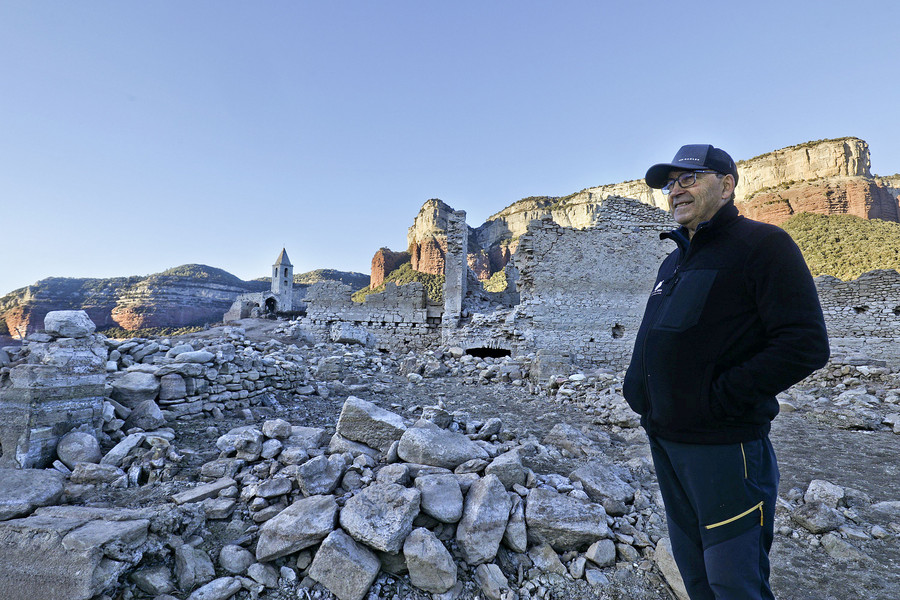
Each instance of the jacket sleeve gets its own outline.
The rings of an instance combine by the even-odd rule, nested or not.
[[[721,373],[712,384],[711,397],[717,400],[711,410],[725,414],[737,414],[778,394],[826,364],[829,356],[829,344],[822,311],[812,277],[799,249],[787,233],[778,228],[762,239],[749,255],[745,269],[747,288],[754,298],[765,335],[766,342],[756,354]]]

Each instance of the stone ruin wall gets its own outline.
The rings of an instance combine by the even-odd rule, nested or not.
[[[564,369],[572,363],[625,368],[648,295],[661,260],[675,247],[671,242],[658,240],[657,233],[676,226],[668,214],[631,199],[608,197],[596,212],[596,226],[584,229],[564,228],[549,218],[532,222],[527,234],[523,235],[514,261],[521,274],[518,282],[522,302],[512,309],[472,315],[459,329],[444,330],[444,344],[466,348],[481,347],[507,349],[517,356],[535,352],[546,369],[536,375],[542,377],[551,374],[547,369]],[[900,273],[882,270],[865,274],[848,283],[828,276],[816,280],[834,354],[852,354],[860,351],[893,363],[900,362]]]
[[[73,429],[123,436],[121,429],[147,425],[133,419],[148,419],[141,406],[154,401],[171,418],[182,420],[221,415],[223,411],[245,408],[290,393],[311,393],[309,365],[304,364],[302,357],[282,353],[248,342],[240,329],[225,329],[225,341],[210,345],[195,341],[194,346],[171,346],[162,341],[143,338],[118,340],[91,333],[94,325],[75,333],[36,333],[29,336],[26,359],[22,363],[0,368],[0,467],[42,468],[50,465],[60,438]],[[116,402],[115,412],[104,410],[104,403],[109,397]]]
[[[599,212],[600,222],[596,227],[581,230],[564,228],[549,220],[543,220],[523,237],[517,256],[517,264],[521,271],[519,289],[523,300],[517,309],[516,329],[522,332],[516,348],[520,352],[534,352],[546,356],[545,363],[557,361],[623,368],[629,358],[648,294],[654,282],[659,263],[672,249],[672,243],[659,240],[658,233],[672,228],[667,214],[635,201],[610,197]]]
[[[855,280],[844,281],[828,276],[819,276],[815,280],[827,325],[833,355],[850,354],[861,351],[870,356],[894,363],[900,362],[900,274],[894,270],[875,270],[865,273]]]
[[[435,347],[440,344],[440,319],[443,308],[429,304],[424,288],[421,283],[415,282],[400,287],[389,281],[384,292],[367,296],[365,303],[357,303],[351,300],[351,287],[335,281],[323,281],[310,286],[306,298],[308,315],[300,322],[319,341],[330,340],[332,326],[341,323],[350,324],[364,329],[375,337],[375,346],[380,349],[402,353],[412,350],[419,351]]]

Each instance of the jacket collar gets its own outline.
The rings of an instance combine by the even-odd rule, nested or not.
[[[738,219],[739,212],[735,205],[733,200],[730,200],[722,206],[710,220],[700,223],[695,231],[695,235],[702,229],[711,229],[718,230],[724,227],[728,224]],[[682,226],[677,229],[666,232],[660,233],[660,239],[672,239],[680,248],[686,248],[690,243],[690,237],[686,227]]]

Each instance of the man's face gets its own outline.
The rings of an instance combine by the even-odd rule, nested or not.
[[[693,234],[699,224],[712,218],[716,213],[726,202],[731,193],[730,176],[720,177],[713,173],[697,173],[695,183],[687,188],[683,188],[677,182],[673,187],[668,198],[675,221],[684,226]],[[686,171],[670,171],[668,178],[675,179]]]

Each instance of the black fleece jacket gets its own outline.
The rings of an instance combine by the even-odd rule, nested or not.
[[[624,396],[649,434],[677,442],[716,444],[744,442],[766,436],[779,409],[775,396],[828,362],[829,347],[822,311],[811,275],[796,244],[781,228],[743,218],[730,201],[709,221],[700,225],[690,241],[685,227],[659,236],[673,239],[679,247],[663,261],[645,311],[623,387]]]

